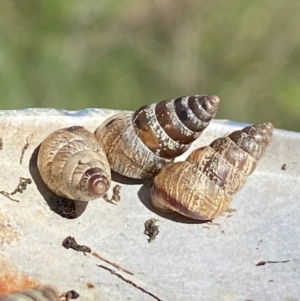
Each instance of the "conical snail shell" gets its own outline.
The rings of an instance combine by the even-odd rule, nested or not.
[[[95,134],[99,142],[102,144],[109,161],[111,168],[118,173],[128,177],[142,179],[150,176],[155,173],[172,160],[186,151],[192,142],[199,137],[210,121],[216,115],[220,99],[216,96],[197,96],[186,96],[175,99],[165,100],[155,104],[146,105],[142,107],[133,114],[129,113],[121,113],[114,115],[97,128]]]
[[[39,149],[37,165],[43,180],[50,190],[60,196],[79,201],[89,201],[103,196],[109,188],[111,180],[110,168],[105,154],[94,135],[82,127],[76,126],[68,128],[61,129],[52,133],[44,140]]]
[[[151,199],[154,206],[158,209],[164,211],[175,211],[191,218],[202,220],[210,220],[225,212],[228,208],[234,194],[238,192],[245,184],[247,176],[251,174],[254,170],[258,160],[262,157],[269,142],[272,136],[273,126],[271,123],[264,123],[246,127],[240,131],[236,131],[225,137],[219,138],[214,141],[208,146],[197,149],[190,154],[186,161],[182,162],[171,163],[162,169],[160,173],[154,178],[151,188]]]

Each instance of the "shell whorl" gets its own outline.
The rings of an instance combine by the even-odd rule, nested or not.
[[[132,125],[132,114],[128,113],[119,113],[106,120],[106,122],[98,127],[95,132],[97,139],[102,145],[112,170],[117,172],[122,175],[133,178],[140,178],[140,179],[148,177],[153,172],[159,170],[170,161],[159,157],[150,151],[136,134]]]
[[[40,147],[39,151],[37,164],[42,178],[46,185],[55,193],[60,196],[74,200],[85,201],[89,201],[103,196],[109,188],[111,180],[110,168],[105,154],[93,134],[83,128],[78,126],[61,129],[50,134],[43,142]]]
[[[135,112],[133,116],[133,125],[136,133],[147,147],[155,154],[160,157],[168,159],[172,159],[184,153],[188,148],[190,143],[199,137],[204,129],[208,126],[209,121],[214,117],[217,111],[220,99],[216,96],[197,96],[186,96],[175,99],[161,101],[157,104],[145,105]]]
[[[225,212],[229,206],[233,195],[239,191],[244,185],[248,176],[254,171],[258,160],[262,157],[272,137],[273,127],[272,123],[263,123],[247,127],[239,131],[235,131],[228,136],[219,138],[215,140],[208,146],[197,149],[191,153],[185,162],[172,163],[165,167],[154,179],[151,188],[151,197],[153,205],[160,210],[167,211],[173,210],[192,218],[202,220],[210,220]]]
[[[130,178],[145,178],[154,174],[176,157],[185,152],[193,141],[199,137],[204,129],[208,126],[209,122],[216,114],[220,100],[217,96],[186,96],[175,99],[167,100],[162,101],[156,104],[145,105],[132,114],[128,113],[120,113],[113,116],[107,120],[96,129],[95,134],[98,140],[103,146],[111,167],[115,171]]]
[[[52,288],[48,286],[40,286],[42,287],[37,287],[18,292],[13,293],[8,296],[0,297],[0,301],[57,301],[61,300],[59,297],[58,293]]]

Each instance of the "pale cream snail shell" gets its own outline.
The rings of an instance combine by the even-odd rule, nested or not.
[[[49,286],[40,286],[38,287],[32,288],[22,291],[13,293],[7,296],[0,297],[0,301],[60,301],[59,295],[55,289]]]
[[[38,286],[22,290],[23,291],[16,291],[6,296],[0,296],[0,301],[68,301],[71,299],[75,299],[80,296],[79,295],[76,291],[72,290],[69,291],[65,293],[59,295],[57,291],[53,287],[46,285],[42,285]]]
[[[155,104],[145,105],[133,113],[120,113],[115,115],[108,119],[96,129],[95,134],[98,140],[103,146],[112,170],[122,175],[132,178],[142,179],[151,176],[176,157],[185,152],[193,141],[199,137],[204,129],[208,126],[209,122],[216,114],[220,100],[217,96],[197,95],[195,96],[185,96],[174,99],[165,100]]]
[[[111,179],[110,167],[105,154],[94,135],[82,127],[78,126],[71,127],[58,130],[50,134],[42,143],[39,150],[37,163],[40,174],[43,180],[50,190],[60,196],[74,200],[81,201],[88,201],[96,199],[104,195],[110,187]]]
[[[246,127],[241,130],[233,132],[226,137],[219,138],[214,141],[208,146],[197,149],[190,154],[186,161],[182,162],[171,163],[162,169],[160,173],[154,178],[151,188],[151,199],[152,203],[158,210],[165,211],[175,211],[183,215],[194,219],[205,220],[211,220],[223,213],[227,210],[234,194],[238,192],[244,185],[248,176],[254,171],[258,160],[262,157],[272,137],[273,127],[272,123],[263,123]]]

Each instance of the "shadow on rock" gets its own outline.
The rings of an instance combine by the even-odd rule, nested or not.
[[[30,159],[29,166],[30,173],[39,191],[49,206],[51,210],[63,217],[70,219],[74,219],[80,216],[85,210],[88,202],[75,201],[65,198],[59,196],[52,192],[45,184],[42,179],[39,171],[37,165],[37,159],[38,153],[40,146],[38,146],[34,151]]]
[[[143,184],[145,180],[139,179],[129,178],[117,173],[112,170],[111,169],[112,180],[115,182],[126,185],[139,185]]]

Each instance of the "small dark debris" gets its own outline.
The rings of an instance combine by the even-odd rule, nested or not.
[[[26,190],[27,186],[28,185],[32,183],[32,180],[30,178],[26,178],[20,177],[19,179],[19,183],[13,192],[9,193],[5,191],[0,191],[0,195],[1,194],[13,201],[18,202],[20,201],[18,200],[17,200],[11,197],[11,195],[13,195],[17,193],[23,193],[24,190]]]
[[[21,151],[20,162],[18,163],[22,164],[23,159],[25,152],[28,148],[30,145],[33,135],[32,133],[29,137],[26,137],[26,142]]]
[[[108,194],[105,194],[103,197],[103,198],[105,201],[110,203],[115,204],[114,202],[120,202],[121,199],[120,194],[121,186],[118,184],[117,184],[113,187],[113,191],[111,199],[110,197],[109,199]]]
[[[257,263],[256,266],[261,266],[266,264],[268,262],[264,261],[261,261]]]
[[[264,241],[261,239],[260,239],[257,244],[256,250],[257,248],[258,250],[259,245]]]
[[[229,218],[233,216],[233,214],[231,213],[236,212],[236,209],[232,208],[229,208],[224,212],[229,214],[225,217],[228,218]]]
[[[154,219],[150,219],[146,221],[144,225],[145,227],[144,234],[149,236],[148,242],[152,242],[156,237],[159,233],[158,225],[156,225],[156,222],[159,220]]]
[[[283,261],[261,261],[256,264],[256,266],[262,266],[268,263],[286,263],[290,261],[291,260],[285,260]]]
[[[77,217],[75,202],[72,200],[71,200],[64,198],[59,198],[56,203],[56,206],[58,214],[63,217],[69,219],[73,219]]]
[[[72,290],[71,290],[67,292],[66,295],[66,301],[70,299],[76,299],[80,296],[76,291]]]
[[[87,288],[89,288],[90,289],[95,287],[94,284],[88,282],[87,284],[86,282]]]
[[[226,212],[231,213],[238,211],[237,210],[233,208],[228,208],[226,211]]]
[[[10,199],[11,201],[18,202],[19,204],[20,201],[11,197],[10,195],[11,194],[5,191],[0,191],[0,195],[1,194],[6,197]]]
[[[268,280],[268,282],[273,282],[275,280]]]
[[[209,225],[217,226],[221,227],[220,223],[216,223],[212,221],[210,221],[206,222],[210,224]]]
[[[3,140],[1,136],[0,138],[0,150],[4,149],[3,148]]]
[[[76,250],[74,251],[78,251],[86,253],[91,253],[91,249],[88,247],[84,245],[78,245],[74,237],[69,236],[63,240],[62,245],[64,248],[68,249],[70,248]]]
[[[283,164],[281,168],[281,170],[286,170],[286,164]]]
[[[26,190],[27,186],[28,185],[32,183],[32,180],[30,178],[26,178],[20,177],[19,179],[19,183],[14,191],[11,193],[9,194],[13,195],[19,192],[19,193],[23,193],[24,190]]]
[[[75,290],[71,290],[67,292],[62,294],[60,297],[61,298],[59,299],[64,298],[65,301],[67,301],[71,299],[76,299],[80,296]]]

